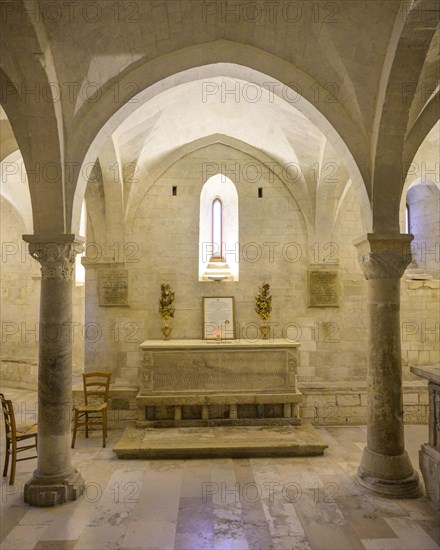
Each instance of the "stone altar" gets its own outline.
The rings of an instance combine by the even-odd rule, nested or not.
[[[142,343],[143,359],[140,375],[140,390],[137,396],[138,416],[137,427],[159,427],[229,425],[283,425],[300,424],[299,407],[303,395],[297,390],[296,375],[299,359],[299,343],[278,339],[251,341],[160,340],[149,340]]]
[[[429,395],[429,442],[422,445],[419,454],[419,463],[425,484],[425,489],[427,498],[436,509],[440,511],[440,404],[440,366],[431,366],[417,367],[413,366],[409,368],[413,373],[429,381],[428,387]]]

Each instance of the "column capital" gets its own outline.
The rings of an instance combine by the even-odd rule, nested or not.
[[[378,233],[369,233],[355,240],[354,243],[358,251],[358,260],[363,271],[366,279],[385,278],[401,278],[407,266],[411,263],[412,259],[410,244],[414,237],[410,234],[388,233],[376,232]]]
[[[42,279],[49,279],[72,280],[73,276],[75,257],[77,253],[81,253],[83,248],[84,239],[73,234],[41,235],[23,235],[23,240],[29,244],[29,254],[41,264],[41,271]]]

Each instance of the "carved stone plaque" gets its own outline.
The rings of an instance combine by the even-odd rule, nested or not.
[[[318,270],[308,270],[308,289],[309,307],[339,307],[339,272],[335,270],[320,269]]]
[[[151,361],[143,364],[143,379],[141,383],[142,389],[148,388],[153,391],[160,392],[191,391],[270,391],[295,390],[295,371],[291,374],[291,366],[286,359],[288,352],[284,350],[221,350],[209,349],[205,351],[198,350],[178,351],[159,351],[150,353]]]
[[[128,269],[99,269],[98,274],[98,281],[99,303],[100,306],[128,306]]]

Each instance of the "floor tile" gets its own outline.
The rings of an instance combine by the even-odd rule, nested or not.
[[[37,465],[35,460],[17,464],[17,484],[9,486],[6,478],[1,485],[1,550],[79,550],[152,550],[176,549],[187,550],[269,550],[356,549],[360,548],[429,550],[440,547],[440,516],[423,499],[407,500],[389,500],[374,496],[360,489],[354,482],[366,437],[365,427],[318,427],[319,434],[329,446],[322,457],[221,458],[180,460],[118,460],[111,449],[123,431],[111,430],[107,449],[102,449],[100,434],[93,434],[86,440],[81,434],[73,451],[73,462],[85,479],[85,493],[76,501],[53,508],[32,508],[23,502],[23,487]],[[427,439],[427,426],[407,426],[408,452],[414,465],[418,464],[418,449]],[[28,414],[35,405],[35,392],[11,389],[11,394],[16,397],[24,414]],[[4,437],[0,438],[0,450],[4,451]]]

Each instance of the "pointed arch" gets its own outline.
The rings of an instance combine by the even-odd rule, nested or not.
[[[87,105],[77,113],[75,124],[77,132],[85,138],[72,144],[74,148],[68,152],[69,157],[81,162],[77,170],[78,180],[74,192],[72,218],[73,228],[78,224],[81,201],[86,185],[81,173],[81,166],[94,162],[103,144],[131,114],[135,113],[141,106],[154,97],[180,84],[196,81],[202,82],[209,78],[222,77],[236,78],[263,88],[270,82],[273,93],[287,103],[286,88],[295,96],[295,108],[301,112],[329,138],[348,169],[361,206],[364,230],[370,230],[372,221],[370,203],[365,183],[369,178],[368,143],[359,126],[348,116],[341,103],[322,104],[318,110],[314,97],[316,89],[326,91],[315,79],[290,63],[258,48],[225,40],[219,40],[213,43],[203,44],[179,50],[165,56],[129,69],[121,74],[118,81],[121,88],[131,82],[137,82],[139,92],[121,105],[114,102],[113,82],[108,83],[108,89],[103,91],[99,106]],[[305,95],[300,95],[285,82],[286,75],[290,75],[297,86]]]

